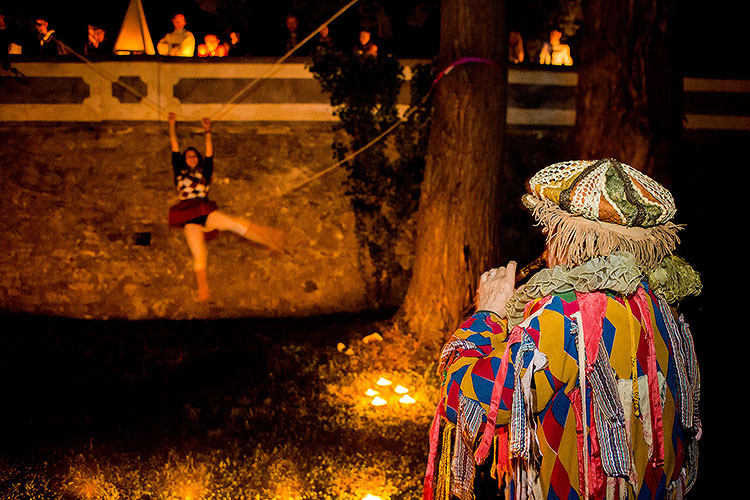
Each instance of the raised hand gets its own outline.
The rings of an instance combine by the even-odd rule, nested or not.
[[[482,274],[477,292],[477,310],[491,311],[497,314],[501,317],[505,317],[505,306],[515,291],[515,277],[517,265],[515,261],[510,261],[506,267],[502,267],[494,268]]]

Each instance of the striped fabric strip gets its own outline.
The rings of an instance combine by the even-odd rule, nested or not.
[[[700,427],[699,405],[700,401],[700,373],[692,335],[688,324],[683,315],[678,318],[679,326],[679,332],[681,336],[684,348],[687,365],[687,372],[693,392],[693,421],[689,428],[697,432]]]
[[[515,373],[515,379],[512,408],[510,422],[510,451],[513,456],[520,457],[528,460],[527,417],[527,413],[524,400],[523,389],[520,382],[522,366],[524,365],[523,360],[525,353],[534,351],[536,346],[531,338],[528,334],[524,333],[521,344],[516,354]]]
[[[440,460],[438,468],[438,479],[436,493],[436,500],[450,500],[451,494],[450,490],[451,486],[451,448],[453,431],[456,426],[447,420],[444,428],[442,438]]]
[[[484,417],[485,412],[479,403],[466,397],[462,392],[459,396],[459,408],[455,439],[454,453],[451,468],[452,474],[451,493],[462,500],[473,500],[473,494],[475,470],[473,451],[473,445]]]
[[[672,351],[675,361],[674,366],[678,385],[677,404],[679,406],[681,421],[683,428],[688,429],[692,428],[693,424],[693,398],[692,389],[688,372],[688,361],[685,355],[685,346],[677,324],[668,305],[665,300],[659,297],[657,303],[664,320],[671,345],[672,345]]]
[[[445,344],[440,354],[439,369],[441,371],[445,370],[453,361],[457,357],[465,350],[473,349],[477,349],[478,346],[474,342],[464,339],[458,338],[454,336],[449,342]]]
[[[698,439],[700,439],[701,429],[701,423],[699,410],[700,394],[700,373],[697,361],[692,335],[688,324],[685,320],[684,316],[680,315],[678,319],[679,325],[679,331],[685,351],[687,361],[687,372],[692,388],[693,412],[691,424],[688,428],[696,433],[696,437],[690,440],[686,447],[687,455],[687,461],[685,475],[685,492],[690,491],[696,482],[698,465]]]
[[[631,450],[630,450],[623,407],[619,397],[615,375],[609,361],[609,355],[602,339],[600,341],[597,357],[592,370],[588,375],[588,381],[591,385],[595,422],[599,439],[599,447],[601,451],[602,466],[607,475],[631,478],[634,474]]]

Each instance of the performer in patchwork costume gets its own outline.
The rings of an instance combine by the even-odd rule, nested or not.
[[[486,464],[507,499],[681,499],[691,489],[697,474],[697,442],[702,432],[698,409],[700,378],[690,329],[684,318],[675,311],[680,299],[701,292],[700,276],[683,260],[673,255],[681,227],[670,222],[675,212],[673,197],[663,186],[629,166],[610,158],[597,161],[568,161],[547,166],[530,179],[523,201],[546,232],[547,267],[532,276],[527,283],[515,290],[515,263],[483,273],[479,283],[477,310],[446,343],[441,353],[442,395],[431,430],[431,447],[424,488],[425,499],[474,499],[476,465]]]

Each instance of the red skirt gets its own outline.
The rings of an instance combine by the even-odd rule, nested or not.
[[[177,228],[182,228],[188,223],[193,223],[205,226],[206,217],[212,212],[218,210],[217,203],[204,198],[194,198],[181,201],[169,208],[168,222],[170,227]],[[218,235],[218,229],[205,233],[206,240],[212,239]]]

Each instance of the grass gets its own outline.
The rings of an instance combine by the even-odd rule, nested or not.
[[[4,416],[3,429],[13,446],[0,457],[0,499],[110,500],[375,499],[419,499],[427,452],[427,434],[438,391],[433,367],[409,368],[400,362],[412,345],[403,338],[361,342],[379,323],[351,318],[333,318],[321,321],[127,324],[108,322],[99,323],[30,318],[24,329],[3,338],[2,374],[5,380],[17,380]],[[60,331],[71,324],[76,327],[61,343]],[[371,403],[376,396],[387,403],[378,407]],[[380,379],[390,380],[390,385],[377,385]]]

